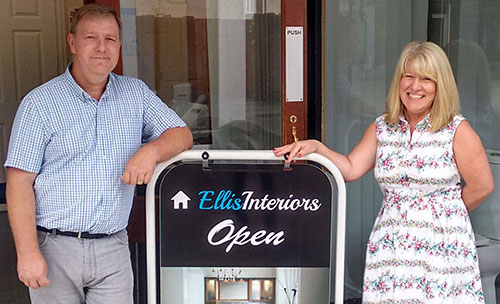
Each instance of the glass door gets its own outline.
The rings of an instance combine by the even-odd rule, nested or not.
[[[161,1],[120,1],[120,7],[124,33],[122,54],[123,58],[123,74],[137,77],[143,80],[172,108],[179,114],[192,130],[196,148],[229,149],[269,149],[281,144],[281,0],[251,1],[214,0],[181,1],[177,0]]]
[[[500,138],[497,134],[500,121],[500,0],[486,1],[475,0],[467,1],[448,1],[444,0],[416,1],[407,0],[392,1],[334,0],[325,2],[325,55],[325,92],[325,112],[324,131],[325,143],[336,151],[346,154],[350,152],[359,141],[370,123],[384,112],[384,100],[390,85],[400,52],[412,40],[432,41],[438,44],[446,51],[453,69],[459,90],[462,113],[480,136],[488,154],[495,181],[500,173],[498,157],[500,149]],[[349,183],[347,187],[347,213],[345,298],[361,302],[366,243],[382,201],[382,194],[371,172],[358,181]],[[500,237],[500,225],[496,225],[500,211],[497,186],[495,192],[476,209],[471,214],[474,232],[485,236],[493,245]],[[482,284],[486,294],[495,289],[493,284]],[[481,269],[481,273],[490,273],[485,269]]]
[[[307,129],[307,0],[171,0],[157,1],[135,0],[86,0],[86,4],[96,2],[111,6],[120,11],[123,24],[123,37],[122,56],[115,72],[140,78],[185,120],[194,133],[195,149],[268,149],[298,139],[306,139]]]

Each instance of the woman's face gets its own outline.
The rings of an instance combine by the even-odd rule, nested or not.
[[[400,80],[399,95],[408,115],[417,119],[421,119],[430,112],[435,97],[436,87],[436,83],[432,80],[416,73],[413,69],[411,61],[410,61],[407,69]]]

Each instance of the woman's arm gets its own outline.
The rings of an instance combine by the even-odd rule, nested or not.
[[[459,126],[454,137],[453,148],[454,153],[459,172],[465,183],[465,185],[462,190],[462,197],[469,212],[478,206],[488,194],[492,192],[494,187],[494,183],[491,171],[485,151],[479,137],[467,121],[463,121]]]
[[[294,157],[301,157],[314,152],[323,155],[332,161],[338,168],[343,176],[345,181],[353,181],[359,179],[370,170],[374,166],[377,146],[375,126],[375,122],[372,122],[368,128],[360,141],[347,157],[330,149],[320,142],[316,140],[308,140],[300,141],[280,147],[274,149],[274,155],[279,156],[290,153],[287,162],[291,162]]]

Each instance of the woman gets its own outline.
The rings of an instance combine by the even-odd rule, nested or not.
[[[468,214],[473,209],[493,190],[493,180],[485,152],[480,139],[463,116],[459,114],[459,96],[451,68],[446,55],[440,47],[430,42],[412,42],[406,46],[400,57],[386,101],[386,113],[372,122],[359,143],[347,157],[328,149],[323,143],[313,140],[301,141],[275,149],[274,154],[278,156],[290,153],[288,161],[315,152],[329,158],[339,169],[346,181],[357,180],[374,167],[375,176],[384,195],[384,200],[368,241],[364,276],[363,303],[484,303],[473,233]],[[465,185],[460,184],[460,177],[465,181]]]

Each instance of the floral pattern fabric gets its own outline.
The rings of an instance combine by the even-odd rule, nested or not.
[[[484,303],[474,238],[469,216],[461,196],[460,178],[453,152],[453,140],[457,127],[466,118],[457,114],[452,122],[438,132],[428,132],[430,125],[429,116],[420,121],[411,135],[409,125],[402,116],[396,125],[387,124],[381,116],[376,119],[377,149],[375,169],[375,176],[385,197],[382,206],[378,214],[368,242],[363,291],[363,303]]]

